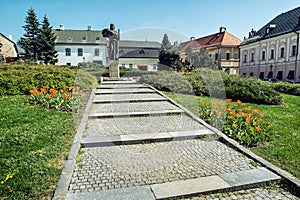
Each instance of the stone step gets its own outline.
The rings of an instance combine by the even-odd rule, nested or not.
[[[133,134],[128,135],[112,136],[103,136],[93,137],[83,138],[81,144],[82,147],[85,148],[97,147],[106,146],[123,145],[136,144],[148,142],[159,142],[184,140],[191,139],[206,139],[208,135],[210,140],[212,138],[216,139],[216,137],[215,133],[209,130],[202,130],[183,131],[175,132],[160,133],[140,134],[141,135]]]
[[[192,179],[183,180],[159,184],[155,184],[150,186],[157,200],[158,199],[164,199],[178,197],[187,196],[204,193],[214,193],[227,190],[232,191],[236,189],[246,189],[255,187],[260,186],[269,182],[278,181],[282,178],[263,167],[259,167],[254,169],[237,172],[223,174]]]
[[[112,136],[126,135],[137,134],[141,135],[146,134],[153,134],[171,132],[185,131],[198,130],[207,130],[207,128],[197,121],[187,115],[183,113],[181,114],[173,114],[147,115],[133,116],[121,117],[99,118],[89,118],[86,125],[84,137]]]
[[[129,88],[131,89],[124,88],[120,89],[122,88],[119,88],[115,89],[98,89],[95,91],[95,95],[112,94],[130,94],[147,93],[156,93],[155,91],[150,89],[144,88]]]
[[[121,99],[115,99],[99,100],[94,100],[93,103],[98,104],[116,103],[122,103],[139,102],[155,102],[153,101],[159,102],[164,101],[168,101],[168,99],[163,97],[160,97],[156,98],[141,98],[133,99],[135,98]]]
[[[148,111],[130,112],[117,112],[103,113],[99,113],[91,114],[90,113],[89,118],[107,118],[120,117],[137,116],[143,116],[158,115],[162,115],[179,114],[184,113],[184,111],[180,109],[176,109],[172,110],[166,110]]]
[[[118,88],[122,89],[139,88],[149,88],[148,86],[141,84],[121,84],[123,85],[115,84],[108,84],[104,85],[100,85],[95,88],[98,89],[120,89]]]
[[[121,101],[133,99],[136,100],[140,100],[140,101],[148,99],[167,99],[161,95],[156,93],[139,93],[133,94],[135,93],[132,93],[128,94],[107,94],[95,95],[93,100],[96,101],[114,101],[123,100]]]
[[[121,112],[130,112],[149,111],[169,110],[174,110],[179,109],[178,107],[171,103],[167,101],[150,101],[142,102],[139,101],[135,102],[127,102],[111,103],[107,103],[103,104],[95,103],[91,105],[90,113],[102,113]]]
[[[70,182],[69,193],[78,193],[90,191],[95,192],[128,187],[150,185],[152,191],[157,199],[164,198],[168,198],[206,192],[213,192],[236,188],[245,188],[271,181],[279,180],[280,177],[267,170],[251,159],[218,141],[205,141],[196,139],[186,140],[154,143],[146,143],[131,145],[119,145],[88,148],[82,148],[79,158],[79,162],[75,166],[74,171]]]
[[[109,80],[101,82],[102,85],[111,84],[121,85],[124,84],[136,84],[136,81],[134,80],[114,80],[110,81]]]

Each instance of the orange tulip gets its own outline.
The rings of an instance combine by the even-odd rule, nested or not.
[[[251,119],[250,120],[250,116],[249,115],[246,119],[246,122],[249,123]]]
[[[259,111],[260,110],[256,109],[253,111],[253,114],[257,114]]]

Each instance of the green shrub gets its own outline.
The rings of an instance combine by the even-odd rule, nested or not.
[[[260,104],[277,105],[282,104],[282,98],[279,93],[274,90],[270,85],[256,78],[252,78],[237,76],[230,75],[225,72],[207,69],[197,69],[185,75],[193,87],[195,94],[199,96],[204,96],[223,97],[226,90],[226,97],[235,100],[240,100],[244,102],[248,102]]]
[[[287,94],[298,96],[300,96],[300,84],[294,84],[283,82],[276,82],[278,83],[274,83],[270,84],[276,91]]]
[[[79,86],[81,89],[86,90],[93,88],[97,82],[95,77],[86,72],[76,70],[69,67],[50,66],[40,65],[18,64],[13,64],[11,65],[0,65],[0,95],[18,95],[29,94],[28,91],[34,87],[40,88],[47,85],[52,86],[58,89],[62,88],[65,86],[70,86],[74,85],[76,80],[76,86]],[[79,78],[83,76],[85,78]]]
[[[193,89],[191,85],[182,74],[176,72],[160,71],[162,72],[158,72],[145,75],[141,76],[140,82],[149,84],[160,90],[168,92],[181,93],[189,94],[193,92]]]

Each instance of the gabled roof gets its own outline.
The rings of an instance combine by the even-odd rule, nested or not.
[[[154,58],[158,59],[159,55],[159,49],[135,49],[128,51],[122,51],[122,49],[121,48],[119,54],[121,55],[118,57],[123,58]]]
[[[220,45],[227,46],[236,46],[240,45],[242,41],[225,30],[214,34],[203,37],[193,40],[185,42],[180,44],[180,47],[181,51],[185,51],[188,47],[195,48],[204,48],[218,46],[222,46]]]
[[[119,43],[120,48],[150,48],[159,49],[161,48],[161,44],[159,42],[147,41],[141,41],[125,40],[120,40],[120,45]]]
[[[57,29],[53,30],[57,38],[56,40],[56,44],[106,44],[107,42],[107,40],[103,37],[102,32],[101,30],[70,30],[66,29],[64,30]]]
[[[300,30],[300,7],[296,8],[281,14],[277,16],[260,29],[251,37],[244,41],[242,44],[243,45],[273,37],[284,34],[299,30]]]

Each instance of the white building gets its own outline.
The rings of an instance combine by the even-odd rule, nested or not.
[[[79,64],[77,63],[84,62],[93,62],[105,65],[107,64],[107,41],[102,35],[101,30],[91,30],[91,26],[88,26],[87,30],[71,30],[65,29],[63,25],[60,25],[60,29],[53,30],[56,36],[56,43],[55,47],[58,52],[58,61],[57,65],[62,65],[75,66]]]

